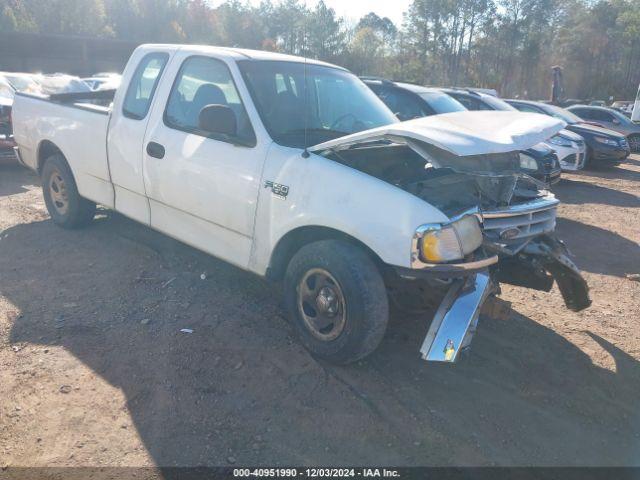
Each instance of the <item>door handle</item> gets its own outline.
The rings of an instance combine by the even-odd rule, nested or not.
[[[149,142],[147,145],[146,150],[147,154],[152,157],[156,158],[161,159],[163,158],[165,154],[165,150],[164,146],[158,143],[154,142]]]

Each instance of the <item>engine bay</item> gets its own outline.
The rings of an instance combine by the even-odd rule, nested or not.
[[[429,152],[423,151],[419,154],[412,146],[378,142],[373,145],[368,145],[337,151],[328,151],[325,156],[340,163],[380,179],[412,194],[434,206],[450,217],[476,207],[482,210],[489,210],[529,201],[544,196],[545,193],[537,181],[519,172],[517,152],[510,154],[482,155],[475,158],[457,157],[438,149]],[[435,161],[426,160],[425,157],[439,159]]]

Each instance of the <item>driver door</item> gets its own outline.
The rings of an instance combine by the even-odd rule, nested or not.
[[[266,155],[267,146],[258,144],[229,66],[222,59],[179,52],[167,77],[175,79],[172,84],[166,81],[158,97],[145,139],[144,166],[144,184],[150,204],[151,226],[190,245],[244,268],[248,265],[253,234],[254,220],[262,163]],[[219,138],[199,129],[198,116],[203,107],[211,104],[227,106],[233,110],[237,124],[236,138]]]

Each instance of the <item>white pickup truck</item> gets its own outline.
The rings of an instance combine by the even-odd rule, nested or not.
[[[483,303],[505,282],[548,291],[556,280],[568,307],[578,311],[590,304],[586,284],[554,235],[557,200],[520,171],[518,152],[552,136],[565,125],[552,117],[516,112],[460,112],[399,123],[388,109],[356,76],[337,66],[274,53],[202,46],[144,45],[134,50],[117,91],[41,96],[17,94],[12,112],[19,161],[41,175],[45,202],[53,221],[66,229],[85,225],[94,217],[96,202],[236,266],[283,282],[284,306],[303,344],[317,357],[338,363],[354,362],[375,350],[386,330],[390,299],[412,308],[438,307],[425,324],[426,336],[420,350],[425,360],[453,362],[470,342]],[[96,99],[106,100],[108,107],[96,105]]]

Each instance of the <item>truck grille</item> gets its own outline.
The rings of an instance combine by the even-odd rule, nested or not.
[[[514,205],[500,209],[482,212],[484,233],[486,238],[493,242],[504,245],[511,245],[518,244],[541,234],[554,231],[556,223],[556,209],[559,202],[550,194],[545,197],[524,204]]]

